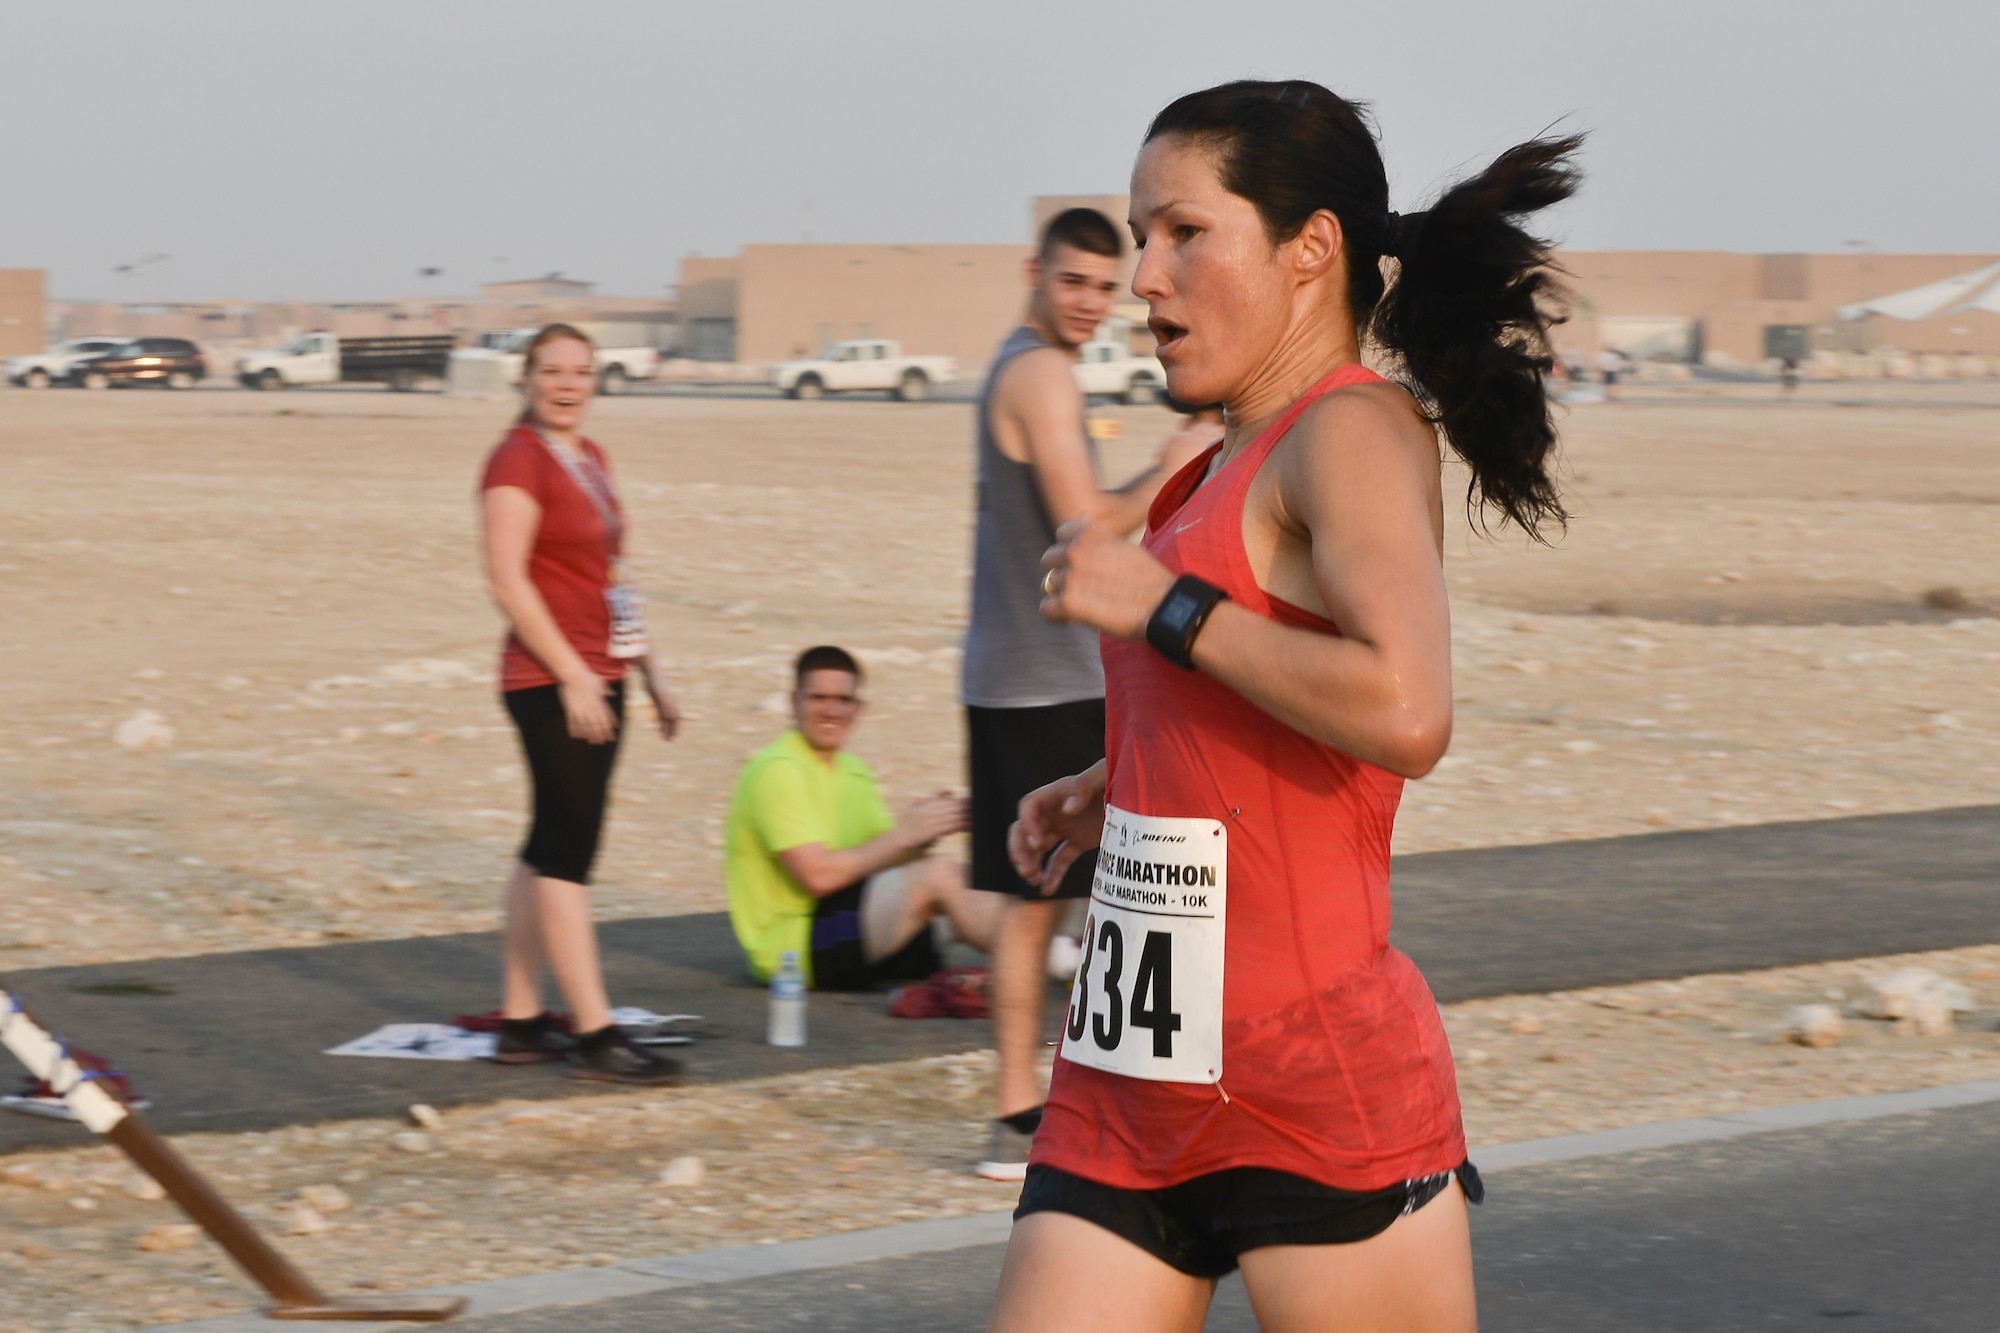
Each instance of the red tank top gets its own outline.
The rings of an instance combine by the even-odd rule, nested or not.
[[[1388,945],[1390,841],[1403,780],[1290,729],[1209,676],[1174,667],[1145,644],[1106,638],[1108,805],[1135,815],[1220,821],[1226,830],[1226,887],[1220,1022],[1222,1067],[1217,1082],[1166,1082],[1114,1073],[1059,1057],[1032,1159],[1118,1188],[1160,1188],[1218,1170],[1249,1165],[1283,1170],[1344,1190],[1371,1190],[1456,1167],[1466,1156],[1452,1060],[1437,1004],[1413,962]],[[1214,450],[1189,464],[1163,488],[1149,515],[1145,546],[1175,573],[1192,573],[1224,589],[1238,605],[1283,624],[1334,635],[1337,627],[1258,588],[1241,537],[1246,490],[1273,448],[1310,404],[1328,391],[1381,378],[1352,364],[1329,374],[1205,484]],[[1128,975],[1122,999],[1156,1023],[1163,991],[1137,992]]]

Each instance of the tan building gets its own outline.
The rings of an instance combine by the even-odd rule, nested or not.
[[[1836,317],[1839,307],[1939,280],[1992,261],[1982,255],[1754,254],[1688,251],[1566,251],[1558,254],[1576,301],[1556,341],[1565,351],[1591,358],[1609,344],[1637,358],[1746,364],[1824,350],[2000,356],[2000,315],[1977,311],[1908,323],[1880,317],[1845,323]],[[843,337],[896,337],[909,352],[954,354],[968,370],[981,364],[1019,316],[1025,293],[1021,267],[1031,248],[1021,245],[747,245],[739,256],[683,260],[680,294],[688,352],[699,359],[767,362],[810,354]],[[1123,228],[1128,206],[1124,195],[1039,196],[1030,203],[1030,237],[1061,208],[1095,206]],[[1114,313],[1130,324],[1135,343],[1146,343],[1144,303],[1127,300]],[[1123,276],[1128,283],[1137,256],[1128,251]]]
[[[897,338],[909,353],[953,355],[967,368],[981,366],[1020,317],[1026,301],[1025,265],[1033,246],[1024,243],[969,245],[746,245],[739,255],[723,258],[690,257],[682,261],[678,297],[688,354],[699,360],[770,362],[815,355],[830,343],[850,338]],[[1029,235],[1034,237],[1055,213],[1076,205],[1098,208],[1123,232],[1126,200],[1119,195],[1039,196],[1031,202]],[[1143,325],[1144,305],[1126,299],[1115,314]],[[1120,275],[1121,286],[1128,286],[1136,256],[1128,249]]]
[[[743,248],[737,282],[737,361],[770,362],[813,355],[835,340],[884,336],[899,339],[910,353],[951,355],[970,366],[983,363],[1006,330],[1018,320],[1024,299],[1026,247],[1018,245],[754,245]]]
[[[1928,284],[1993,262],[1994,255],[1910,254],[1748,254],[1670,251],[1563,251],[1557,256],[1576,299],[1570,324],[1557,332],[1558,345],[1592,355],[1607,343],[1636,356],[1746,363],[1819,351],[1864,351],[1883,347],[1910,354],[2000,355],[2000,315],[1976,311],[1909,322],[1880,317],[1844,323],[1836,313],[1842,306]]]
[[[46,272],[39,269],[0,269],[0,357],[27,355],[44,350],[47,320],[46,301]]]
[[[561,273],[552,273],[540,278],[492,282],[481,285],[482,297],[489,302],[536,301],[575,301],[591,296],[595,289],[595,283],[563,277]]]

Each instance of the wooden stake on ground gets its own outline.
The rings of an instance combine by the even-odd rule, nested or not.
[[[0,988],[0,1041],[37,1077],[58,1093],[86,1128],[113,1141],[270,1295],[275,1304],[265,1312],[272,1319],[313,1320],[391,1320],[434,1323],[452,1318],[467,1305],[463,1297],[394,1296],[334,1299],[326,1296],[237,1211],[136,1111],[112,1096],[69,1056],[58,1041],[26,1014],[12,994]]]

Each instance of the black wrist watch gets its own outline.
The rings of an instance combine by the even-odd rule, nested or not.
[[[1229,598],[1221,588],[1192,575],[1181,575],[1147,621],[1145,634],[1148,643],[1171,662],[1184,669],[1193,670],[1192,649],[1195,641],[1217,604]]]

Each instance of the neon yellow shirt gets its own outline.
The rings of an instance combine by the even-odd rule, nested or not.
[[[751,757],[739,778],[725,827],[725,862],[729,908],[733,926],[752,975],[765,982],[777,971],[783,952],[795,950],[811,985],[810,938],[816,899],[784,868],[778,854],[797,846],[818,843],[830,850],[845,850],[867,842],[895,826],[869,768],[854,756],[838,751],[829,764],[793,728]]]

